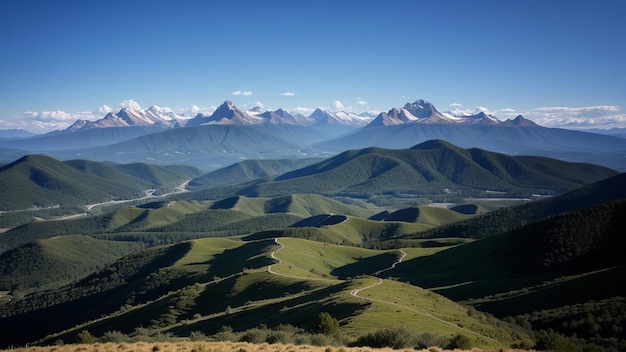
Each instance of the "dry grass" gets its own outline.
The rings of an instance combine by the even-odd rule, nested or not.
[[[396,350],[389,348],[347,347],[325,347],[305,345],[281,344],[253,344],[242,342],[232,342],[187,341],[183,342],[155,342],[147,343],[143,342],[131,343],[107,343],[85,344],[70,344],[58,346],[39,346],[7,349],[0,352],[8,351],[15,352],[393,352],[428,352],[463,351],[458,349],[452,350],[445,350],[437,347],[421,350],[408,349]],[[473,352],[492,352],[501,351],[506,352],[525,351],[510,349],[472,349]]]

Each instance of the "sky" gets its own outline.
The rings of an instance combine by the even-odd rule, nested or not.
[[[159,0],[4,0],[0,2],[0,129],[23,128],[37,133],[66,127],[78,118],[94,120],[125,106],[148,108],[154,104],[192,117],[196,112],[210,112],[227,99],[242,109],[261,106],[268,110],[309,111],[316,108],[377,113],[420,99],[428,100],[441,111],[488,112],[503,120],[521,114],[547,127],[586,128],[626,127],[626,1],[618,0],[455,0],[318,0],[314,1],[196,0],[169,1]]]

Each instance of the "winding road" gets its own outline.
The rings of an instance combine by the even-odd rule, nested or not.
[[[191,180],[187,180],[180,185],[175,188],[174,191],[164,194],[156,196],[154,195],[155,189],[149,189],[145,191],[145,196],[139,198],[124,200],[115,200],[104,202],[87,205],[85,206],[89,211],[95,207],[102,206],[107,206],[124,203],[144,200],[152,198],[163,198],[171,195],[183,193],[188,192],[185,188],[190,181]]]

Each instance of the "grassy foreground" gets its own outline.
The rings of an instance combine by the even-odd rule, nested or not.
[[[463,351],[459,349],[449,350],[433,347],[421,350],[409,349],[396,350],[389,348],[351,347],[332,347],[305,345],[283,344],[253,344],[245,342],[221,342],[199,341],[187,341],[183,342],[160,342],[110,343],[80,344],[70,344],[59,346],[38,346],[19,348],[15,348],[0,351],[23,352],[127,352],[208,352],[375,352],[396,351],[413,352],[426,351],[430,352]],[[504,349],[481,349],[473,348],[472,352],[491,352],[500,351],[511,352],[528,350]]]

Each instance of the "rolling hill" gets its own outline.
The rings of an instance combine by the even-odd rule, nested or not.
[[[225,185],[242,183],[266,177],[279,175],[289,171],[295,170],[322,160],[321,158],[303,158],[299,159],[268,159],[244,160],[197,177],[191,180],[188,185],[188,189],[195,189]]]
[[[553,329],[571,337],[575,336],[606,346],[611,345],[610,339],[626,339],[626,334],[611,327],[624,319],[626,288],[622,279],[626,271],[626,264],[623,254],[626,243],[623,236],[623,215],[626,211],[626,200],[622,199],[592,207],[560,214],[507,232],[443,251],[431,256],[406,261],[400,264],[392,274],[400,279],[441,294],[456,301],[463,301],[483,311],[489,312],[499,317],[511,316],[542,329]],[[596,328],[591,328],[587,325],[563,324],[578,320],[582,316],[586,324],[592,324]],[[611,306],[611,313],[605,310]]]
[[[0,254],[0,267],[2,271],[0,275],[0,290],[11,291],[13,295],[21,296],[34,289],[39,291],[58,287],[81,278],[114,262],[125,255],[137,250],[141,247],[138,243],[130,242],[97,240],[88,236],[69,235],[65,236],[56,236],[48,239],[38,240]]]
[[[565,212],[578,210],[617,200],[626,198],[626,172],[586,186],[578,188],[564,194],[553,197],[489,212],[470,219],[451,224],[444,225],[426,232],[414,235],[416,237],[448,237],[452,235],[473,238],[481,238],[508,231],[523,225]]]
[[[372,273],[389,267],[402,254],[397,251],[380,251],[318,243],[305,240],[284,238],[279,242],[272,240],[246,242],[224,239],[205,239],[164,247],[153,248],[131,255],[76,283],[57,290],[53,299],[46,292],[28,297],[31,305],[24,305],[18,300],[4,307],[5,318],[0,319],[0,327],[17,343],[43,338],[47,334],[59,332],[45,339],[70,341],[83,329],[97,336],[113,330],[129,335],[139,327],[154,333],[166,332],[175,336],[187,336],[195,330],[208,334],[217,333],[220,326],[230,326],[236,332],[264,325],[268,327],[289,324],[311,331],[313,318],[321,311],[331,311],[347,337],[352,339],[385,326],[405,326],[418,331],[427,327],[432,334],[449,341],[455,334],[466,334],[475,345],[497,347],[530,338],[524,333],[503,321],[490,320],[478,313],[470,316],[466,308],[440,296],[407,284],[385,280],[364,277],[353,279],[348,277],[360,273]],[[25,326],[34,319],[41,322],[37,330],[26,333]],[[73,326],[89,320],[88,325]],[[420,255],[411,251],[410,257]]]
[[[571,163],[542,157],[524,156],[510,156],[478,149],[463,149],[443,141],[433,139],[408,149],[399,150],[375,148],[347,151],[318,163],[280,175],[271,181],[258,183],[241,189],[240,194],[254,196],[272,196],[302,192],[365,198],[379,194],[409,194],[420,197],[449,197],[453,195],[470,196],[488,196],[491,190],[507,197],[529,197],[535,194],[549,195],[562,192],[615,175],[616,171],[595,165]]]
[[[185,181],[200,174],[199,170],[187,166],[166,168],[139,164],[120,166],[113,166],[85,160],[74,160],[63,162],[43,155],[30,155],[21,158],[12,163],[0,168],[0,187],[3,191],[3,196],[0,200],[0,210],[9,211],[16,211],[39,207],[61,207],[82,205],[116,199],[129,199],[143,197],[147,189],[170,189],[178,186]]]

